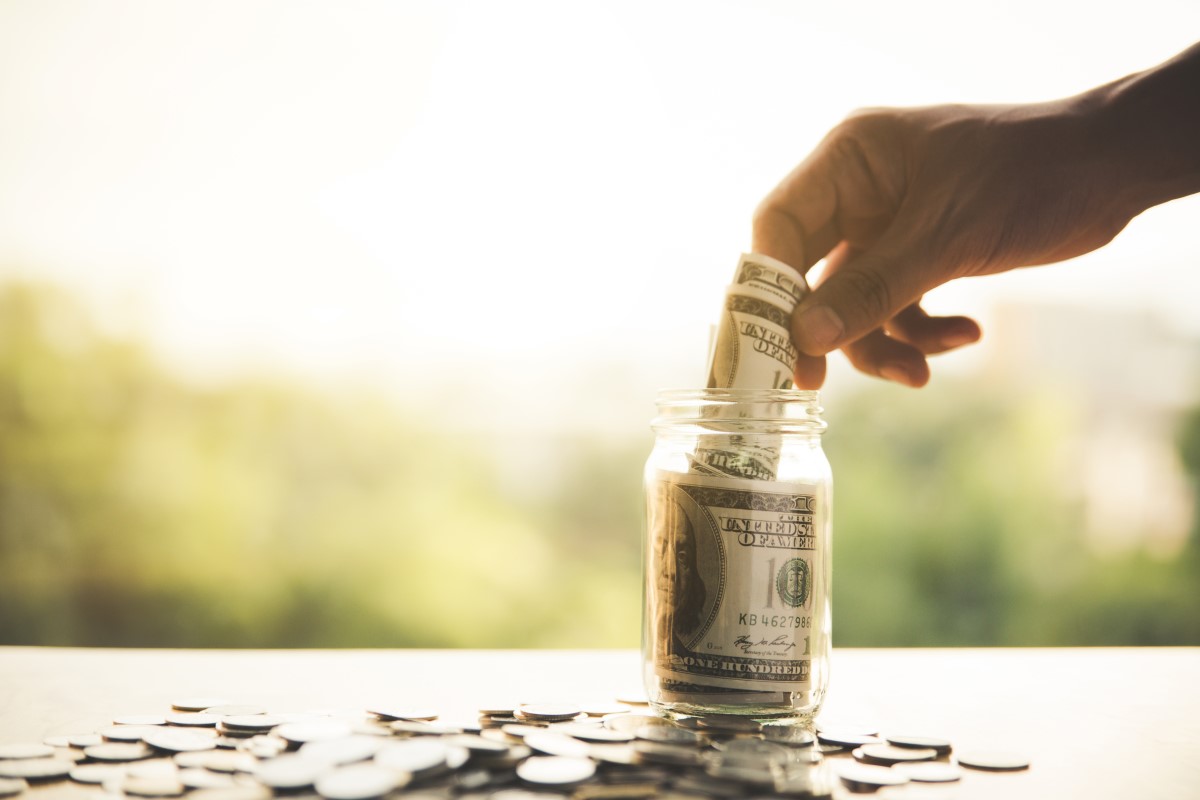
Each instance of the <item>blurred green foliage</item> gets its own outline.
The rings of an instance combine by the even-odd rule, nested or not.
[[[0,643],[133,646],[322,647],[558,647],[637,646],[640,611],[640,468],[650,444],[648,429],[619,442],[583,435],[551,442],[559,466],[538,479],[537,493],[505,490],[529,478],[507,474],[506,447],[411,411],[367,390],[317,388],[279,379],[242,379],[211,389],[188,384],[152,359],[147,348],[101,334],[69,295],[47,287],[10,285],[0,290]],[[1136,549],[1118,557],[1092,555],[1082,541],[1079,505],[1060,490],[1062,462],[1054,456],[1071,409],[963,385],[952,408],[927,402],[928,395],[862,392],[835,410],[825,445],[835,468],[835,644],[852,645],[1200,644],[1198,531],[1179,555],[1163,561]],[[1183,425],[1182,457],[1194,484],[1200,480],[1200,411]]]

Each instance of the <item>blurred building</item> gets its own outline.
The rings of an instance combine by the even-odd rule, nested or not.
[[[1172,329],[1150,311],[1121,311],[1072,306],[1023,304],[997,307],[988,328],[988,355],[982,367],[985,380],[1006,386],[1014,384],[1027,388],[1032,402],[1056,402],[1066,411],[1067,454],[1064,460],[1064,490],[1077,494],[1085,521],[1087,539],[1097,553],[1125,552],[1136,547],[1167,558],[1182,548],[1190,529],[1195,499],[1183,469],[1176,444],[1182,415],[1200,405],[1200,341]]]

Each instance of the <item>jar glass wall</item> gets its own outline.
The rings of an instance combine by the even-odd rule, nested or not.
[[[649,699],[657,712],[673,717],[732,715],[769,722],[810,722],[819,709],[827,686],[830,643],[830,559],[831,473],[820,443],[825,426],[815,391],[706,389],[669,391],[659,394],[655,445],[645,468],[644,603],[642,651],[644,678]]]

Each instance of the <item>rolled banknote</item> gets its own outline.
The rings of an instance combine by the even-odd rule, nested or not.
[[[797,354],[790,337],[790,319],[795,306],[809,290],[803,275],[784,263],[760,254],[742,254],[733,281],[726,291],[724,304],[711,351],[707,386],[711,388],[782,389],[792,388],[792,374]]]

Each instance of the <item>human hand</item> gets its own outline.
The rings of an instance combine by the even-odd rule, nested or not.
[[[819,285],[795,308],[791,333],[800,355],[794,372],[797,388],[819,388],[825,378],[825,355],[839,347],[858,370],[918,388],[929,380],[928,356],[975,342],[982,336],[978,323],[965,316],[928,316],[919,303],[927,291],[952,279],[1059,261],[1091,251],[1110,241],[1142,208],[1129,200],[1107,158],[1110,143],[1098,116],[1101,104],[1085,95],[1067,100],[1024,106],[941,106],[913,109],[871,109],[854,113],[834,129],[764,200],[754,217],[753,248],[806,272],[824,257],[825,267]]]

